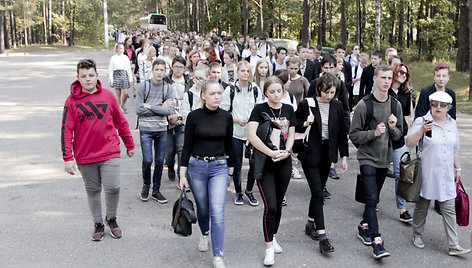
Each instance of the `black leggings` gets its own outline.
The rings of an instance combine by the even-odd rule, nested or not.
[[[282,202],[286,192],[291,176],[292,165],[290,155],[288,158],[279,162],[273,162],[268,156],[266,161],[261,179],[257,180],[257,184],[264,204],[263,225],[264,238],[266,242],[270,242],[273,240],[273,236],[277,233],[279,227],[282,211]]]
[[[317,166],[310,166],[306,161],[302,161],[302,167],[310,189],[311,193],[311,197],[309,205],[308,217],[314,219],[316,228],[316,230],[325,230],[324,220],[324,216],[323,207],[324,199],[323,190],[326,184],[331,164],[329,160],[328,150],[329,148],[327,140],[322,146],[320,161]]]

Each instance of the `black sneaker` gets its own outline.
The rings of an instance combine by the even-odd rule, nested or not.
[[[99,241],[103,240],[104,236],[105,226],[101,223],[95,223],[94,226],[94,232],[91,237],[91,240],[94,241]]]
[[[152,196],[151,197],[159,203],[163,204],[168,202],[168,200],[159,192],[153,192]]]
[[[324,254],[331,253],[335,251],[334,248],[331,244],[329,239],[325,238],[326,239],[322,239],[319,241],[319,245],[320,253]]]
[[[149,193],[150,185],[143,184],[142,191],[140,195],[140,199],[143,201],[147,201],[149,198]]]
[[[373,243],[372,245],[373,249],[373,257],[376,259],[380,259],[385,257],[389,257],[390,255],[390,254],[384,247],[384,243],[382,240],[382,243],[377,244]]]
[[[369,246],[373,245],[372,244],[372,238],[371,240],[369,229],[363,229],[363,227],[360,223],[358,226],[358,235],[357,233],[358,238],[362,241],[364,245]]]
[[[247,197],[250,205],[254,206],[258,206],[259,205],[259,201],[255,198],[252,192],[250,193],[245,192],[245,194]]]
[[[411,215],[410,215],[409,211],[406,211],[400,214],[400,218],[399,218],[401,222],[408,223],[413,221],[411,220],[413,220]]]
[[[326,188],[323,190],[323,194],[325,199],[330,199],[331,197],[331,193],[328,192],[327,188]]]
[[[172,168],[168,167],[168,177],[170,181],[175,181],[176,175],[175,170]]]
[[[311,238],[312,239],[316,241],[320,240],[319,239],[319,235],[316,230],[315,226],[310,224],[306,224],[305,229],[305,234]]]
[[[284,197],[282,201],[282,206],[287,206],[288,204],[288,202],[285,196]]]
[[[238,193],[235,195],[234,204],[239,205],[243,205],[244,203],[243,194],[241,193],[238,194]]]
[[[119,226],[116,221],[116,217],[111,219],[106,218],[106,223],[109,227],[110,229],[110,233],[112,237],[118,239],[122,237],[123,233],[122,229]]]

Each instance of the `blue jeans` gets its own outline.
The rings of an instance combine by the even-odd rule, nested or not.
[[[143,158],[142,167],[143,183],[147,185],[151,185],[151,167],[153,160],[153,155],[152,150],[154,144],[154,150],[155,156],[154,163],[153,186],[153,192],[158,192],[160,188],[163,168],[167,132],[165,131],[148,132],[144,131],[140,131],[140,139]]]
[[[175,156],[177,153],[177,160],[178,166],[176,176],[179,177],[182,150],[184,141],[184,135],[185,125],[180,125],[167,130],[167,141],[166,145],[165,164],[169,169],[174,169],[175,161]]]
[[[233,150],[234,168],[233,179],[236,193],[242,193],[241,181],[241,174],[243,158],[244,147],[245,141],[232,137]],[[249,162],[249,169],[247,178],[246,191],[248,192],[252,192],[255,181],[252,170],[254,161],[251,159]]]
[[[198,224],[203,235],[208,235],[210,230],[209,227],[211,217],[211,235],[213,255],[217,257],[223,257],[224,231],[225,231],[224,218],[224,211],[229,177],[227,164],[226,160],[219,160],[207,162],[191,157],[189,161],[187,175],[189,184],[195,199],[197,211]]]
[[[395,178],[395,193],[396,193],[398,185],[400,170],[400,159],[403,154],[404,153],[408,151],[408,149],[406,145],[403,146],[403,147],[393,150],[393,163]],[[397,195],[396,194],[396,199],[397,209],[405,209],[406,207],[406,200]]]
[[[378,222],[376,211],[376,206],[379,201],[380,192],[383,186],[386,176],[388,172],[388,168],[376,168],[372,166],[368,165],[360,165],[360,172],[363,179],[365,192],[365,198],[366,200],[362,223],[368,223],[369,228],[372,240],[376,237],[380,237]]]

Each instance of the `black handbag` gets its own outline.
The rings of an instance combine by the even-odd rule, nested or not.
[[[171,226],[173,227],[174,231],[177,235],[184,236],[184,237],[192,235],[192,224],[196,223],[197,221],[193,203],[187,196],[185,188],[183,186],[180,196],[176,201],[173,206],[172,219]]]
[[[419,149],[417,157],[413,159],[412,158],[409,152],[405,152],[400,159],[400,176],[399,180],[396,194],[404,199],[408,202],[415,202],[419,200],[421,188],[422,180],[421,156],[423,148],[423,136],[419,142]]]

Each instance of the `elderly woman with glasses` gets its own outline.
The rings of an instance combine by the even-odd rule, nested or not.
[[[459,154],[460,141],[456,122],[448,113],[453,100],[451,96],[445,92],[437,91],[429,96],[431,109],[425,116],[416,118],[407,139],[407,145],[411,147],[416,145],[420,139],[423,139],[422,170],[422,182],[419,201],[416,202],[413,218],[413,244],[419,248],[424,248],[424,243],[422,239],[429,205],[431,200],[438,200],[442,211],[442,216],[449,246],[449,255],[461,255],[470,252],[470,249],[465,249],[460,246],[458,238],[455,212],[456,182],[461,176],[461,166]]]

